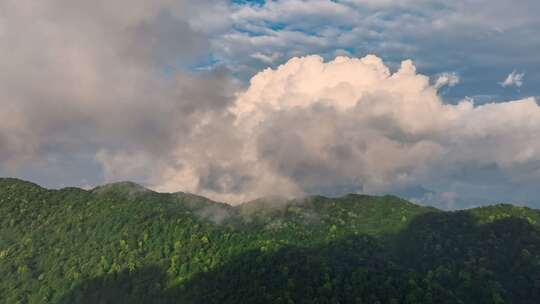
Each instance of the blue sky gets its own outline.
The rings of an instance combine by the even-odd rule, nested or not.
[[[266,4],[262,1],[233,1],[236,5],[232,11],[232,25],[229,31],[213,38],[216,56],[221,63],[234,69],[243,78],[247,78],[256,70],[265,66],[275,66],[286,61],[292,56],[311,54],[319,54],[328,59],[332,58],[337,54],[348,54],[352,56],[361,56],[372,53],[376,54],[392,66],[397,66],[402,59],[413,59],[421,72],[430,75],[447,72],[457,73],[461,80],[459,84],[443,93],[452,102],[467,96],[474,97],[479,102],[516,99],[526,96],[538,96],[540,58],[535,54],[540,45],[537,33],[540,24],[534,13],[540,10],[538,1],[521,1],[517,3],[505,1],[360,1],[273,1]],[[500,83],[513,71],[524,74],[523,85],[502,87]]]
[[[420,202],[446,208],[461,208],[502,201],[540,207],[540,109],[537,102],[540,95],[540,34],[540,1],[464,0],[317,0],[237,1],[101,0],[91,1],[55,0],[45,1],[21,0],[0,2],[0,175],[26,179],[54,188],[69,186],[89,187],[118,180],[132,180],[161,191],[187,191],[234,203],[266,195],[279,194],[294,196],[319,193],[333,195],[355,192],[375,194],[396,193]]]

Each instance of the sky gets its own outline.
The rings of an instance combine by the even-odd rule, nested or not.
[[[539,1],[465,0],[448,1],[404,0],[281,0],[277,1],[95,0],[0,0],[0,176],[18,177],[52,188],[75,186],[87,188],[115,181],[130,180],[159,191],[196,193],[234,204],[269,195],[292,197],[315,194],[336,196],[348,193],[396,194],[417,202],[447,209],[467,208],[501,202],[540,207],[540,56],[540,21],[536,16],[540,9]]]

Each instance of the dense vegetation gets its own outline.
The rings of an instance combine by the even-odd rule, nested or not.
[[[312,197],[290,201],[277,198],[266,198],[234,207],[185,193],[163,194],[152,192],[132,183],[117,183],[87,191],[75,188],[48,190],[27,182],[0,178],[0,303],[13,303],[540,303],[540,212],[522,207],[499,205],[455,212],[443,212],[436,209],[418,206],[393,196],[376,197],[360,195],[349,195],[339,198]]]

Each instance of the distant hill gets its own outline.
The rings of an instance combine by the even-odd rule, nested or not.
[[[0,303],[382,303],[540,303],[540,211],[504,204],[461,211],[445,212],[429,207],[419,206],[394,196],[347,195],[339,198],[317,196],[288,200],[275,196],[252,201],[235,207],[188,193],[165,194],[154,192],[134,183],[124,182],[101,186],[89,191],[76,188],[49,190],[28,182],[15,179],[0,179]]]

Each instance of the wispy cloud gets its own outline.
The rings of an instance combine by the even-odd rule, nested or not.
[[[253,54],[250,56],[261,61],[268,64],[272,64],[276,62],[281,56],[281,54],[279,53],[266,54],[259,52],[257,52]]]
[[[455,73],[440,73],[442,74],[438,75],[435,81],[434,87],[436,88],[440,88],[444,86],[447,86],[452,87],[458,84],[460,80],[459,76]]]
[[[506,77],[504,81],[500,82],[500,85],[504,87],[512,86],[520,88],[523,84],[523,79],[525,75],[525,73],[518,73],[518,72],[514,70]]]

